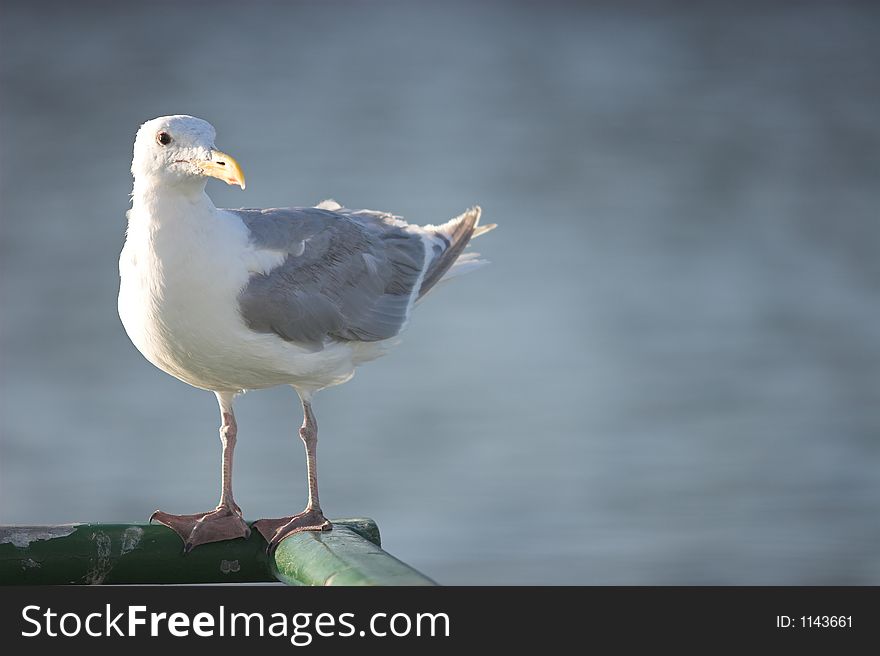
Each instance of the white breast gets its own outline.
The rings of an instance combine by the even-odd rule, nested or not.
[[[199,208],[189,205],[177,213],[166,210],[160,218],[139,215],[139,209],[132,210],[127,238],[120,259],[119,315],[132,341],[145,357],[156,366],[190,384],[208,389],[237,388],[235,355],[250,335],[238,312],[237,296],[253,271],[276,266],[285,256],[280,253],[255,253],[249,246],[246,228],[240,221],[211,207]]]

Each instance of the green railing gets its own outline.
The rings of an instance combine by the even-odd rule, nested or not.
[[[430,579],[381,549],[379,529],[371,519],[334,519],[332,531],[318,533],[304,532],[285,538],[271,557],[267,554],[266,543],[255,529],[249,538],[202,545],[184,556],[181,539],[166,526],[145,524],[77,524],[46,526],[0,526],[0,585],[82,584],[175,584],[281,582],[292,585],[436,585]]]

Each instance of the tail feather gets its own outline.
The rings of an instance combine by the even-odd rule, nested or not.
[[[450,268],[435,285],[435,287],[461,275],[468,273],[489,263],[488,260],[480,259],[480,253],[476,252],[466,252],[459,256]]]
[[[497,224],[494,223],[483,226],[475,226],[474,230],[471,237],[472,239],[482,235],[491,231],[497,228]]]
[[[457,217],[439,226],[424,226],[428,230],[445,243],[446,247],[430,265],[424,276],[419,292],[420,299],[445,276],[456,265],[455,275],[480,266],[485,262],[477,259],[477,254],[461,254],[472,238],[490,231],[495,228],[496,224],[478,226],[481,210],[480,206],[476,206]]]

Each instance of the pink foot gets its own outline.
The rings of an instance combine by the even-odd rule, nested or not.
[[[295,533],[306,531],[324,531],[331,530],[332,525],[324,516],[320,510],[307,510],[294,516],[275,519],[262,519],[254,522],[253,527],[259,531],[269,544],[269,551],[273,551],[283,539]]]
[[[184,552],[187,553],[197,546],[208,543],[221,541],[250,536],[250,529],[242,517],[240,509],[236,507],[219,507],[213,511],[188,515],[173,515],[157,510],[151,515],[150,520],[163,524],[176,532],[184,542]]]

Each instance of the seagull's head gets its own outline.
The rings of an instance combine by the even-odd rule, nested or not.
[[[212,125],[202,119],[185,115],[158,117],[146,122],[140,127],[135,140],[132,173],[136,181],[141,179],[164,185],[188,186],[197,185],[204,186],[207,177],[214,177],[245,189],[245,180],[242,170],[234,158],[216,149],[214,143],[216,132]]]

